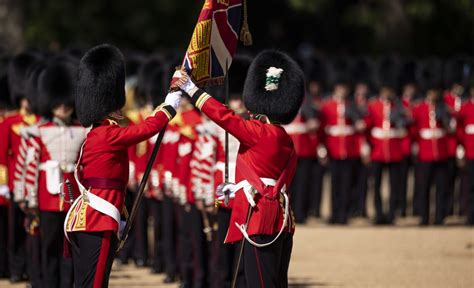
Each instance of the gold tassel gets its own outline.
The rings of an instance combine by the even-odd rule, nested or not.
[[[245,46],[249,46],[253,45],[253,42],[252,35],[249,29],[248,21],[247,4],[247,0],[243,0],[243,12],[244,14],[243,19],[242,30],[241,28],[240,38],[243,43]]]

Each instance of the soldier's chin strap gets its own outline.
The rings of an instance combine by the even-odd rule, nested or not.
[[[243,235],[244,238],[252,245],[259,248],[266,247],[272,245],[281,235],[285,229],[288,221],[289,209],[289,199],[286,193],[286,186],[284,186],[280,192],[283,196],[285,200],[285,204],[283,222],[279,232],[273,240],[267,243],[258,243],[252,240],[246,231],[248,223],[244,224],[239,224],[235,222],[236,227],[240,230]],[[253,209],[250,206],[249,209]]]

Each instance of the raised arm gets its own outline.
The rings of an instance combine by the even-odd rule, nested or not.
[[[180,92],[169,93],[164,103],[156,108],[152,115],[139,124],[121,128],[111,129],[107,138],[110,145],[114,146],[118,146],[122,148],[127,148],[146,140],[161,131],[176,114],[176,109],[179,105],[181,94]]]
[[[176,79],[172,85],[173,88],[179,88],[188,94],[191,98],[191,102],[208,117],[229,133],[238,139],[240,143],[246,146],[252,146],[259,141],[262,126],[255,121],[246,120],[237,115],[230,109],[196,86],[188,75],[183,71],[176,71],[173,78]]]

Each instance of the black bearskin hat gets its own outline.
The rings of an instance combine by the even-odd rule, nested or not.
[[[31,111],[35,114],[41,114],[39,110],[39,101],[38,97],[39,79],[42,73],[46,67],[45,61],[38,61],[29,68],[26,79],[25,94],[25,98],[28,99],[29,104]]]
[[[331,59],[329,67],[330,67],[329,71],[330,79],[330,84],[333,88],[337,85],[345,85],[349,86],[352,84],[351,73],[351,64],[350,60],[346,57],[336,57],[338,58]]]
[[[397,92],[397,87],[400,68],[400,62],[398,58],[389,56],[383,58],[379,61],[377,69],[378,79],[378,84],[379,88],[390,88]]]
[[[8,109],[12,108],[11,105],[10,96],[9,92],[7,75],[6,74],[0,76],[0,109]]]
[[[362,57],[356,60],[352,67],[352,77],[355,84],[363,83],[370,87],[373,87],[374,81],[374,64],[370,59]]]
[[[472,68],[469,64],[468,59],[463,58],[459,57],[452,60],[446,62],[444,66],[443,77],[444,83],[446,88],[451,88],[452,85],[457,84],[464,86],[468,83],[469,73]]]
[[[442,82],[442,63],[439,59],[433,58],[429,58],[431,59],[426,59],[419,65],[417,73],[418,82],[420,85],[424,94],[430,90],[437,90],[441,92],[443,87]]]
[[[312,57],[312,58],[308,66],[308,74],[307,78],[308,82],[315,81],[313,82],[318,82],[321,86],[325,86],[327,83],[327,67],[326,63],[323,58],[317,57]]]
[[[305,82],[303,72],[297,63],[290,57],[286,54],[275,50],[265,50],[256,57],[250,66],[244,86],[243,97],[244,103],[248,110],[255,114],[264,114],[271,120],[283,124],[288,124],[295,118],[299,110],[305,95]],[[278,73],[269,74],[275,71]]]
[[[118,48],[108,44],[103,44],[93,48],[87,52],[81,60],[79,65],[76,86],[74,92],[77,116],[81,124],[86,127],[101,121],[110,113],[120,109],[125,105],[125,64],[123,55]]]
[[[231,98],[236,98],[241,99],[244,86],[248,71],[252,61],[251,57],[247,55],[236,55],[233,60],[230,68],[228,73],[229,81],[229,93]]]
[[[20,101],[26,97],[26,86],[27,74],[29,69],[33,64],[39,60],[39,58],[36,54],[28,52],[23,52],[13,57],[10,62],[8,68],[8,81],[10,93],[11,101],[15,106],[19,107]]]
[[[418,68],[418,64],[416,61],[412,60],[406,60],[402,63],[399,74],[398,81],[400,87],[403,88],[403,86],[410,84],[417,84],[417,76],[416,76]]]
[[[163,102],[166,95],[166,89],[164,83],[164,63],[159,55],[154,55],[146,60],[141,66],[138,72],[137,96],[135,100],[139,102],[138,104],[141,106],[145,105],[148,101],[152,102],[154,106],[161,104]]]
[[[61,105],[65,105],[69,107],[74,107],[74,88],[77,71],[78,62],[73,58],[65,56],[66,57],[55,58],[51,59],[47,64],[44,70],[41,74],[38,80],[38,94],[37,105],[39,114],[46,117],[50,116],[53,109]]]

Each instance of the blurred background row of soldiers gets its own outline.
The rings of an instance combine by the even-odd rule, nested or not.
[[[466,216],[466,223],[472,225],[474,221],[474,94],[474,60],[466,57],[414,59],[396,56],[366,57],[327,57],[306,51],[295,55],[306,74],[307,96],[299,114],[292,124],[284,127],[293,139],[299,158],[297,172],[290,190],[295,222],[304,224],[309,217],[322,217],[322,195],[330,195],[330,214],[327,220],[329,224],[347,224],[354,217],[371,217],[375,224],[391,225],[400,217],[410,215],[419,216],[421,225],[442,225],[446,217],[455,214]],[[133,260],[139,267],[150,266],[153,273],[166,273],[165,282],[169,283],[181,280],[183,287],[229,287],[238,252],[238,245],[223,244],[232,207],[215,209],[215,190],[224,180],[225,169],[224,132],[183,99],[177,115],[166,132],[146,190],[146,197],[129,240],[119,256],[121,264]],[[0,251],[10,251],[0,256],[0,277],[10,277],[12,282],[22,281],[29,277],[33,287],[40,287],[48,278],[47,287],[67,287],[67,274],[60,273],[62,256],[45,248],[52,243],[46,236],[54,238],[53,243],[62,243],[62,229],[52,229],[45,212],[50,212],[38,192],[39,205],[35,205],[31,195],[20,195],[14,191],[15,169],[21,155],[21,129],[30,125],[45,125],[44,120],[59,104],[74,108],[71,89],[65,82],[74,82],[74,68],[83,53],[83,49],[72,48],[56,53],[33,50],[12,57],[2,56],[0,64],[0,115],[2,131],[1,142],[8,133],[9,145],[1,152],[0,163],[5,168],[0,176],[0,185],[7,188],[0,192]],[[144,120],[163,99],[172,73],[182,60],[174,55],[148,54],[126,50],[127,69],[125,118],[122,125],[134,125]],[[213,88],[210,92],[244,118],[249,117],[241,98],[243,84],[253,55],[243,54],[236,57],[229,72],[229,94],[226,98],[224,87]],[[129,150],[130,174],[126,204],[131,206],[154,143],[154,139],[141,143]],[[38,76],[38,63],[46,63],[46,67],[52,63],[69,67],[70,78],[54,73],[50,83]],[[231,137],[229,145],[229,170],[231,183],[239,143]],[[38,97],[43,90],[58,94],[55,99]],[[68,205],[61,205],[53,212],[65,215]],[[382,187],[387,187],[388,197],[382,197]],[[389,181],[381,180],[388,170]],[[76,125],[73,114],[69,126]],[[369,216],[371,206],[376,213]],[[45,236],[43,225],[50,233]],[[59,259],[55,264],[48,259]]]

